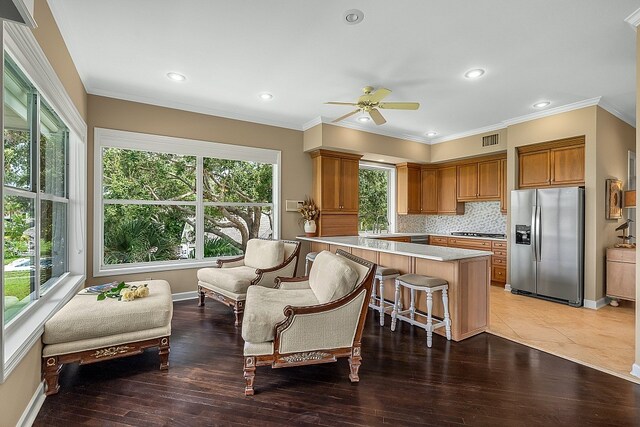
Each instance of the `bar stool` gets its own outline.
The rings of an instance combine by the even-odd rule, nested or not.
[[[372,290],[371,300],[368,306],[380,313],[380,321],[379,319],[380,326],[384,326],[384,316],[386,308],[393,308],[395,305],[384,300],[384,281],[390,279],[394,279],[400,276],[399,269],[377,266],[374,278]],[[379,287],[379,297],[377,294],[377,289],[376,282]]]
[[[308,276],[309,270],[309,264],[314,262],[315,259],[318,254],[318,252],[310,252],[306,255],[305,260],[305,276]]]
[[[396,278],[395,285],[396,285],[394,307],[392,313],[392,319],[391,330],[395,331],[397,319],[401,320],[422,328],[426,330],[427,334],[427,346],[432,348],[432,335],[434,330],[441,327],[445,327],[447,340],[451,340],[451,320],[449,315],[448,298],[448,282],[440,278],[413,274],[406,274]],[[422,291],[426,292],[427,313],[427,320],[426,324],[419,322],[415,320],[415,291]],[[444,319],[434,324],[432,319],[433,293],[438,291],[442,291],[442,299],[444,310]],[[411,304],[408,310],[401,311],[400,304],[400,293],[403,286],[411,290]],[[403,314],[409,312],[410,316],[408,317]]]

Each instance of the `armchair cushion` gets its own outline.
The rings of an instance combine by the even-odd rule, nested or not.
[[[302,306],[317,305],[318,301],[314,293],[311,289],[301,290],[286,290],[267,288],[259,286],[253,286],[248,289],[247,294],[242,329],[242,337],[246,342],[257,343],[273,341],[275,336],[275,325],[285,319],[284,308],[289,305],[294,306]]]
[[[256,239],[252,239],[247,242],[245,253],[244,264],[255,269],[267,269],[275,267],[281,264],[284,260],[284,242],[279,241]]]
[[[206,284],[210,284],[230,292],[244,294],[250,286],[252,280],[257,277],[255,268],[246,266],[223,268],[202,268],[197,271],[197,276],[199,281],[204,283],[203,286],[207,287]]]
[[[336,300],[350,293],[354,288],[359,277],[358,273],[349,263],[345,258],[327,251],[322,251],[317,255],[310,272],[309,279],[309,285],[319,302],[322,304]]]

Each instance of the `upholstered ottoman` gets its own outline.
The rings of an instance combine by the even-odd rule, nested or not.
[[[58,377],[63,364],[73,363],[88,364],[142,353],[144,349],[158,347],[160,356],[160,370],[168,370],[169,362],[171,323],[173,308],[171,290],[168,282],[159,279],[141,282],[127,282],[131,285],[148,284],[149,296],[125,302],[110,298],[98,302],[96,294],[79,294],[75,296],[45,324],[43,338],[42,370],[47,387],[46,395],[56,394],[59,390]]]

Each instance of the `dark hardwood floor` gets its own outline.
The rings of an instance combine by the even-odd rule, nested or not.
[[[233,313],[229,309],[208,299],[203,310],[194,300],[175,303],[169,372],[158,371],[159,357],[152,349],[142,355],[85,366],[65,366],[61,375],[61,389],[58,395],[47,397],[34,426],[161,425],[191,426],[220,425],[405,425],[572,425],[640,425],[640,386],[566,360],[485,333],[456,344],[434,335],[434,346],[427,350],[425,332],[401,323],[396,332],[391,334],[388,321],[384,328],[379,327],[376,314],[370,313],[365,330],[360,384],[349,383],[347,362],[285,369],[257,368],[255,397],[245,397],[242,370],[242,337],[233,324]]]

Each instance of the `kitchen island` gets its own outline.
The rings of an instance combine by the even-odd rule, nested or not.
[[[333,252],[340,249],[379,265],[398,269],[401,274],[412,273],[442,278],[449,282],[449,306],[452,322],[452,340],[459,341],[485,331],[489,328],[489,299],[491,268],[490,260],[492,252],[406,243],[352,236],[342,237],[298,237],[299,240],[310,242],[312,251],[329,250]],[[393,303],[395,288],[394,280],[389,280],[385,283],[384,298]],[[426,302],[424,293],[418,293],[416,300],[416,308],[421,312],[426,312]],[[438,296],[434,301],[434,315],[440,317],[443,311],[441,300]],[[403,289],[402,300],[403,307],[408,308],[410,300],[409,289]],[[444,329],[437,329],[435,333],[444,335]]]

